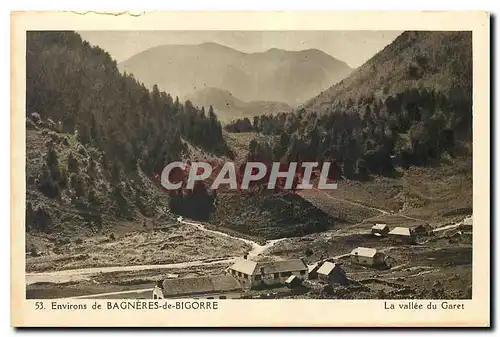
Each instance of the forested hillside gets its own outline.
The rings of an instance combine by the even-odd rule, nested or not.
[[[458,32],[436,31],[409,31],[402,34],[380,52],[375,55],[362,66],[356,69],[346,78],[318,95],[307,102],[304,107],[307,111],[326,112],[333,105],[342,104],[348,107],[370,104],[370,101],[379,100],[386,102],[393,103],[394,107],[390,106],[386,109],[395,112],[407,110],[406,104],[419,99],[412,94],[412,89],[425,90],[443,95],[445,100],[452,104],[457,114],[462,113],[463,117],[469,116],[468,120],[463,120],[463,125],[467,126],[470,119],[470,107],[472,91],[472,33],[468,31]]]
[[[370,174],[393,175],[396,166],[427,165],[438,161],[444,156],[470,155],[472,135],[472,46],[471,32],[405,32],[348,77],[311,100],[294,113],[256,116],[252,119],[239,119],[225,127],[229,132],[255,131],[278,136],[267,142],[251,143],[250,153],[257,151],[260,156],[276,159],[285,158],[289,160],[336,160],[342,162],[344,174],[347,178],[367,179]]]
[[[112,214],[119,217],[133,218],[137,210],[150,217],[158,203],[158,196],[148,180],[161,171],[167,162],[181,159],[186,152],[188,143],[219,155],[231,155],[223,139],[221,126],[211,107],[207,114],[203,108],[197,109],[189,102],[182,104],[165,92],[160,92],[156,86],[150,91],[130,75],[120,73],[115,62],[109,54],[97,47],[92,47],[76,33],[67,31],[27,32],[27,61],[26,104],[27,126],[27,228],[49,229],[57,223],[101,222],[101,215]],[[75,218],[63,220],[65,207],[76,208]]]

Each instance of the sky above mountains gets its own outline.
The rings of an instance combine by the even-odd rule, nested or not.
[[[82,37],[93,45],[97,45],[111,54],[114,59],[121,62],[146,49],[160,45],[171,44],[198,44],[206,42],[215,42],[247,53],[262,52],[272,48],[290,50],[319,49],[340,60],[344,61],[351,67],[358,67],[391,42],[403,32],[400,31],[79,31]]]

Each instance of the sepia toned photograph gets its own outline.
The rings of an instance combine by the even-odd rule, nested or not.
[[[178,29],[92,29],[91,23],[83,29],[28,29],[23,32],[25,76],[24,105],[18,107],[24,134],[24,186],[19,201],[22,212],[14,225],[24,229],[24,300],[34,303],[34,310],[90,309],[86,299],[110,309],[124,309],[123,303],[173,303],[206,310],[240,299],[247,303],[281,303],[285,300],[319,300],[381,301],[378,309],[429,309],[458,312],[477,298],[474,256],[479,242],[489,247],[489,235],[476,242],[477,226],[489,232],[489,224],[474,218],[473,172],[476,108],[474,78],[473,30],[469,29],[372,29]],[[480,112],[484,119],[489,115],[488,108]]]

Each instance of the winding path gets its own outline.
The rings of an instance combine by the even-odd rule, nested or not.
[[[68,298],[75,299],[83,299],[98,298],[102,299],[103,298],[112,298],[112,297],[117,295],[138,294],[150,294],[153,290],[155,288],[145,288],[147,289],[141,288],[143,289],[138,289],[123,291],[104,293],[95,294],[87,295],[83,295],[74,297],[70,297]]]
[[[334,197],[330,195],[326,192],[323,192],[323,193],[327,198],[338,201],[346,203],[352,205],[368,209],[376,211],[381,213],[382,214],[387,215],[392,214],[392,212],[385,210],[377,208],[370,206],[365,205],[361,203],[348,200],[335,197]]]
[[[202,231],[203,231],[230,238],[238,240],[250,245],[252,248],[248,253],[248,257],[251,258],[261,255],[266,251],[277,243],[285,239],[285,238],[278,239],[272,240],[268,240],[265,245],[261,245],[251,240],[246,239],[239,237],[233,236],[223,232],[208,229],[203,225],[199,223],[187,221],[180,217],[176,220],[183,224],[191,225]]]
[[[438,232],[450,229],[456,228],[463,224],[471,223],[472,225],[472,216],[469,216],[461,221],[456,223],[433,229],[433,232]]]
[[[55,283],[60,283],[80,281],[89,279],[91,276],[104,273],[135,271],[163,269],[176,269],[200,266],[205,266],[219,264],[226,264],[235,262],[239,257],[231,257],[226,259],[216,260],[211,259],[158,265],[135,265],[125,266],[97,267],[77,269],[72,269],[49,272],[31,273],[26,273],[26,285],[40,282]],[[180,216],[177,220],[180,223],[193,226],[200,230],[222,236],[242,241],[250,245],[251,249],[248,253],[248,258],[254,258],[264,253],[273,246],[284,239],[270,240],[263,246],[251,240],[233,236],[226,233],[208,229],[200,223],[183,220]],[[177,274],[168,274],[167,277],[177,277]]]
[[[124,266],[102,267],[63,270],[51,272],[31,273],[26,273],[26,283],[31,284],[40,282],[57,283],[63,283],[73,281],[79,281],[87,279],[91,276],[104,273],[135,271],[162,269],[174,269],[185,268],[203,265],[211,265],[234,262],[237,258],[229,258],[229,259],[205,261],[194,261],[168,264],[154,265],[138,265]],[[167,277],[177,277],[177,274],[167,274]]]
[[[26,285],[40,282],[55,283],[66,283],[64,282],[87,280],[92,276],[97,274],[119,272],[164,269],[173,269],[231,263],[236,261],[239,257],[234,257],[230,258],[217,260],[203,260],[159,265],[138,265],[89,268],[64,270],[51,272],[31,273],[26,273]],[[176,219],[180,223],[193,226],[200,230],[222,236],[242,241],[251,246],[251,249],[248,254],[248,258],[254,258],[264,253],[270,248],[286,238],[267,241],[265,245],[261,245],[251,240],[233,236],[226,233],[214,230],[208,229],[202,224],[195,222],[185,220],[181,217]],[[117,292],[78,296],[72,298],[92,298],[115,295],[140,293],[149,291],[151,289],[137,289]],[[324,192],[327,197],[354,205],[378,211],[383,214],[393,214],[392,212],[364,205],[356,202],[335,198]],[[466,222],[471,221],[473,217],[469,217],[459,222],[432,230],[437,232],[455,228]],[[323,260],[339,259],[348,256],[349,252],[341,255],[327,258]],[[174,278],[179,275],[173,274],[169,274],[165,277],[170,277]],[[410,219],[419,220],[411,217],[403,216]]]
[[[393,211],[387,210],[382,209],[370,206],[357,202],[340,198],[334,197],[328,194],[327,192],[323,192],[326,197],[330,199],[346,203],[351,205],[360,207],[376,211],[384,215],[393,215],[397,216],[416,221],[426,222],[425,220],[408,216],[400,213],[400,212],[397,213]]]

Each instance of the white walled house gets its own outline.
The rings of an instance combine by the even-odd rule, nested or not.
[[[312,280],[313,279],[317,279],[318,277],[318,271],[322,264],[322,263],[317,262],[313,264],[308,266],[308,279]]]
[[[371,231],[373,235],[378,236],[387,236],[389,232],[389,228],[387,224],[383,224],[379,223],[372,226]]]
[[[410,228],[404,227],[396,227],[388,233],[389,236],[392,241],[403,243],[413,243],[414,241],[414,235]]]
[[[327,261],[322,264],[322,265],[317,272],[318,276],[318,280],[322,282],[327,283],[347,284],[348,280],[345,271],[342,269],[341,264]]]
[[[380,265],[384,263],[384,254],[379,252],[375,249],[371,248],[359,247],[355,249],[350,253],[351,262],[355,264],[370,266]]]
[[[297,259],[278,261],[257,262],[245,259],[241,259],[234,264],[228,269],[228,273],[237,279],[244,287],[249,288],[264,285],[284,284],[289,277],[293,275],[302,280],[308,280],[308,267],[303,260]]]

